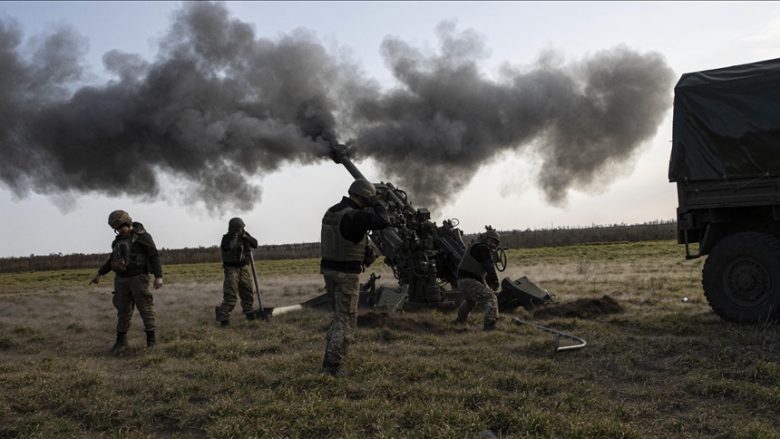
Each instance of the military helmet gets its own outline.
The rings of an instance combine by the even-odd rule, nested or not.
[[[124,225],[132,223],[132,219],[126,211],[120,210],[116,210],[111,212],[108,218],[108,224],[114,229],[118,229]]]
[[[245,224],[241,218],[236,217],[229,219],[229,231],[238,231],[244,228]]]
[[[356,196],[365,200],[369,200],[376,197],[376,190],[373,184],[364,179],[356,179],[350,186],[348,190],[348,195]]]
[[[500,236],[498,232],[490,226],[486,226],[486,230],[482,235],[481,234],[482,242],[487,242],[488,239],[492,239],[496,241],[498,244],[500,241]]]

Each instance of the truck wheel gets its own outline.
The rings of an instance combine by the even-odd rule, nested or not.
[[[736,322],[746,322],[767,321],[777,318],[780,305],[780,240],[770,235],[754,232],[742,232],[727,237],[720,241],[711,252],[705,262],[702,274],[702,284],[706,298],[714,311],[723,319]]]

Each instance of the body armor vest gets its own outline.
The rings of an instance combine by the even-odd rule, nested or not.
[[[245,258],[244,255],[245,255],[243,243],[236,233],[232,236],[229,234],[225,236],[230,236],[230,248],[228,249],[221,247],[222,258],[223,262],[228,264],[237,265],[241,264]]]
[[[360,262],[364,259],[367,243],[367,239],[365,233],[359,242],[355,243],[344,238],[341,233],[340,227],[341,221],[345,214],[356,209],[350,207],[346,207],[338,211],[327,211],[324,216],[322,221],[321,238],[321,251],[322,259],[341,262],[354,261]]]
[[[476,243],[469,246],[466,251],[458,267],[458,271],[462,270],[475,275],[479,277],[484,282],[485,277],[487,273],[486,268],[471,255],[471,251],[474,246],[482,243]]]
[[[132,251],[133,245],[138,238],[138,236],[134,231],[129,237],[115,240],[112,250],[111,259],[111,269],[116,273],[125,273],[131,265],[135,265],[137,267],[146,268],[146,258],[142,251]]]

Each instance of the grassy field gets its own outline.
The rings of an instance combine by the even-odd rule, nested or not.
[[[776,325],[739,325],[722,322],[710,311],[699,288],[702,260],[684,261],[683,250],[670,240],[515,250],[509,252],[509,277],[525,275],[554,294],[559,303],[533,312],[515,310],[520,317],[583,337],[589,344],[582,350],[554,353],[552,335],[532,328],[511,325],[508,313],[502,316],[497,332],[483,333],[479,314],[466,327],[453,325],[454,313],[426,312],[382,316],[371,313],[361,315],[357,337],[346,366],[351,376],[336,379],[319,373],[329,315],[312,309],[283,315],[268,322],[249,322],[236,318],[229,329],[218,328],[213,321],[213,307],[221,299],[221,268],[215,264],[165,266],[166,284],[154,293],[158,325],[158,347],[148,351],[143,345],[143,328],[136,312],[129,337],[131,348],[119,356],[108,352],[114,340],[115,312],[110,301],[110,275],[98,286],[86,286],[94,270],[0,274],[0,437],[351,437],[470,438],[489,437],[488,430],[498,437],[605,438],[685,437],[780,438],[780,328]],[[322,293],[324,286],[314,259],[257,262],[267,306],[296,303]],[[578,308],[581,303],[618,305]],[[382,268],[383,282],[393,277]]]

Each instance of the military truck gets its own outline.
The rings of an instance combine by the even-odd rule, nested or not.
[[[705,296],[712,309],[725,320],[737,322],[756,322],[780,319],[780,58],[747,64],[684,74],[675,87],[672,147],[668,180],[677,184],[679,206],[677,210],[678,242],[685,245],[685,258],[692,259],[707,255],[702,272],[702,284]]]

